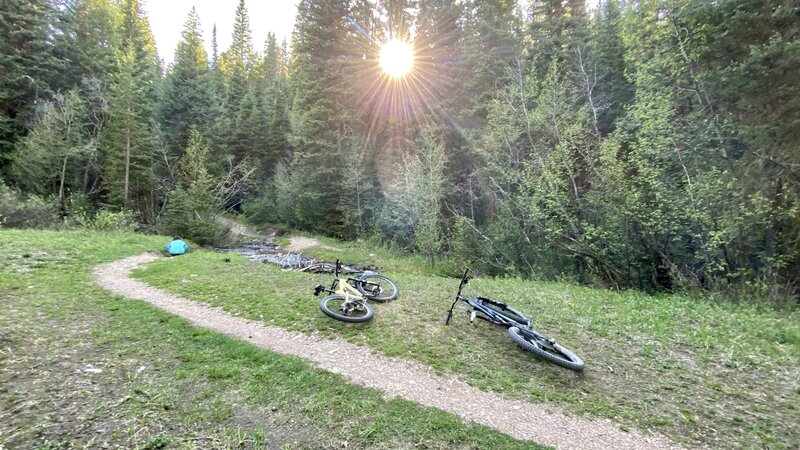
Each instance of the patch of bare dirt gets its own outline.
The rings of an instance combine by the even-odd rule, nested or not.
[[[295,236],[290,238],[290,244],[284,247],[284,250],[288,252],[299,252],[307,248],[316,247],[334,251],[342,251],[340,249],[326,245],[315,239],[301,236]]]
[[[274,232],[268,234],[255,232],[243,225],[238,223],[235,221],[225,217],[217,216],[217,221],[222,224],[228,227],[229,231],[229,237],[235,240],[241,237],[246,237],[266,241],[271,241],[275,236]]]
[[[383,391],[386,398],[400,397],[425,405],[451,412],[466,421],[489,426],[518,439],[529,440],[558,448],[581,449],[663,449],[679,447],[663,436],[646,436],[635,431],[624,432],[612,421],[605,419],[590,419],[567,416],[557,404],[535,404],[504,398],[495,393],[481,391],[453,378],[436,375],[432,369],[414,361],[387,357],[373,352],[368,348],[349,343],[342,339],[321,339],[233,316],[220,310],[170,294],[131,278],[129,274],[136,266],[155,260],[157,255],[143,254],[112,263],[98,266],[95,271],[95,280],[108,290],[129,298],[144,300],[166,311],[180,316],[198,326],[209,328],[279,353],[301,357],[326,370],[340,374],[354,383]]]

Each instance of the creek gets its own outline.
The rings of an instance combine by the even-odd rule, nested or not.
[[[215,248],[215,250],[221,253],[238,253],[253,261],[276,264],[284,269],[290,269],[298,271],[320,272],[331,273],[335,270],[335,264],[314,259],[299,252],[283,252],[280,247],[270,242],[253,241],[238,244],[232,247],[225,247]],[[359,268],[353,265],[342,265],[343,272],[361,272]]]

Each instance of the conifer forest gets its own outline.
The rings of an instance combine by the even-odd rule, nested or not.
[[[0,0],[0,223],[6,227],[58,227],[119,220],[148,233],[180,234],[199,244],[217,244],[227,231],[217,216],[231,213],[256,226],[279,226],[418,253],[433,265],[445,260],[484,273],[660,292],[704,292],[728,298],[796,306],[800,292],[800,4],[794,0],[602,0],[596,5],[579,0],[299,0],[292,36],[284,41],[271,32],[264,43],[253,39],[246,1],[238,2],[230,48],[218,48],[216,32],[203,36],[201,24],[215,20],[192,11],[174,21],[184,31],[177,47],[158,55],[149,21],[139,0]],[[382,44],[396,38],[413,45],[413,69],[402,77],[387,75],[377,63]]]

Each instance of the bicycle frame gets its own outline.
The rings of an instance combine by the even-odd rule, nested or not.
[[[470,316],[470,323],[477,317],[492,323],[504,326],[508,329],[507,333],[511,340],[523,349],[533,353],[539,357],[567,369],[579,372],[583,370],[584,364],[582,359],[567,349],[557,344],[555,340],[536,331],[531,325],[531,321],[526,315],[503,303],[479,296],[475,297],[466,297],[461,294],[463,287],[468,281],[468,268],[464,273],[455,298],[450,308],[445,324],[449,324],[454,309],[459,300],[467,303],[472,309]],[[481,313],[480,317],[477,313]]]
[[[348,304],[356,302],[366,302],[367,298],[362,295],[358,290],[349,283],[349,281],[357,282],[357,280],[353,278],[341,278],[341,261],[337,259],[335,266],[334,279],[329,290],[320,285],[315,286],[315,295],[319,295],[320,292],[327,292],[345,297],[345,304]]]
[[[497,307],[504,311],[509,309],[508,305],[486,298],[478,296],[473,298],[462,296],[461,293],[464,285],[468,283],[468,273],[469,269],[466,269],[463,276],[454,301],[449,310],[445,325],[447,325],[452,317],[453,310],[458,302],[463,301],[473,308],[470,317],[471,323],[476,318],[507,327],[521,327],[530,328],[530,321],[524,323],[513,319],[485,305],[487,304],[492,305]],[[478,311],[487,317],[477,315]]]

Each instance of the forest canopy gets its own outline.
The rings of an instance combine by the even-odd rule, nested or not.
[[[184,20],[181,42],[165,62],[158,57],[149,21],[138,0],[4,0],[0,6],[0,219],[6,226],[42,226],[116,215],[135,222],[140,229],[182,234],[201,243],[215,243],[225,231],[214,218],[224,211],[244,214],[254,225],[279,224],[347,239],[364,239],[422,254],[433,263],[442,256],[488,273],[577,281],[619,288],[729,292],[749,298],[796,303],[800,284],[800,8],[795,1],[602,0],[590,10],[584,0],[300,0],[290,42],[279,42],[271,32],[265,42],[253,42],[246,3],[239,1],[230,48],[218,50],[216,33],[203,37],[200,17],[193,9]],[[413,47],[413,66],[408,74],[388,75],[379,64],[381,42],[406,41]]]

